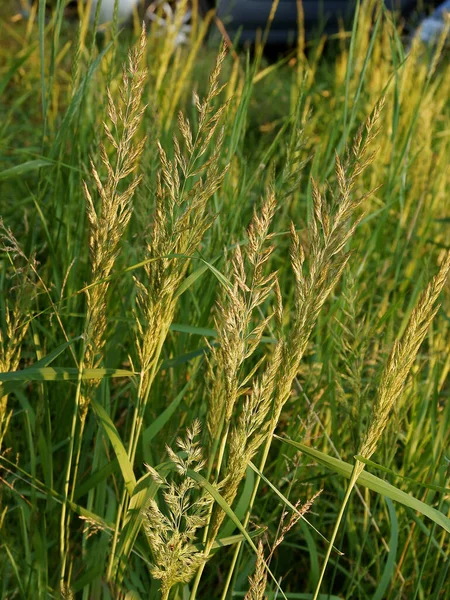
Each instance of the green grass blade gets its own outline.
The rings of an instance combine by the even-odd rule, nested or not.
[[[89,82],[92,78],[111,46],[113,42],[110,42],[99,54],[90,65],[86,74],[80,83],[79,87],[72,98],[69,105],[57,134],[53,148],[55,156],[59,150],[60,144],[73,121],[75,116],[81,105],[86,94],[87,87]]]
[[[175,413],[189,388],[195,380],[195,374],[194,374],[176,397],[171,403],[153,422],[150,426],[145,429],[142,435],[143,445],[146,446],[150,446],[150,444],[153,439],[161,430]]]
[[[168,369],[174,368],[181,365],[189,362],[196,358],[200,357],[209,352],[209,348],[207,346],[203,346],[197,350],[194,350],[185,354],[175,357],[171,359],[164,360],[161,364],[161,369]],[[217,345],[217,343],[213,343],[212,345]]]
[[[43,358],[34,363],[33,368],[41,368],[46,367],[50,364],[59,356],[70,346],[77,341],[81,339],[81,336],[80,336],[62,344]],[[28,381],[27,379],[21,380],[14,379],[8,381],[4,384],[0,385],[0,394],[8,394],[20,388],[24,381]],[[8,374],[4,373],[0,373],[0,381],[2,381],[1,377]]]
[[[395,570],[395,566],[398,544],[399,532],[398,521],[394,505],[390,499],[386,497],[386,502],[389,514],[391,526],[391,535],[388,543],[389,547],[389,553],[383,573],[376,591],[372,600],[383,600],[383,599],[390,583]]]
[[[29,486],[33,488],[45,498],[49,496],[55,500],[60,504],[64,504],[66,501],[64,497],[55,490],[47,487],[44,483],[34,477],[29,473],[22,469],[16,464],[10,461],[3,456],[0,456],[0,461],[4,463],[9,467],[8,471],[12,474],[14,478],[26,482]],[[106,521],[98,515],[86,509],[73,501],[67,500],[67,504],[73,512],[86,519],[89,519],[98,524],[101,529],[107,531],[113,531],[114,524]],[[19,490],[11,486],[11,491],[15,494],[26,496],[30,495],[29,491],[23,489]],[[12,471],[14,468],[16,472]]]
[[[45,43],[45,0],[39,0],[38,18],[39,38],[40,64],[41,97],[43,121],[43,139],[45,139],[47,127],[47,98],[46,79],[45,58],[46,54]]]
[[[305,521],[307,525],[313,529],[323,540],[329,543],[329,540],[314,527],[298,510],[263,474],[251,461],[249,465],[265,483],[269,486],[285,505],[289,507],[296,514],[301,516],[301,519]],[[341,556],[345,553],[342,552],[333,545],[333,550]]]
[[[196,327],[182,324],[172,323],[170,326],[170,330],[172,331],[194,335],[197,335],[203,337],[217,337],[217,333],[214,329],[201,327]]]
[[[253,470],[249,467],[247,467],[246,474],[242,491],[237,503],[234,511],[239,520],[244,519],[249,507],[255,483],[255,475]],[[232,534],[235,530],[234,522],[227,520],[221,530],[221,534],[226,537]]]
[[[34,159],[21,164],[2,171],[0,171],[0,181],[4,181],[8,179],[14,178],[21,177],[33,171],[38,170],[42,168],[52,166],[54,165],[53,161],[45,159]]]
[[[159,487],[155,482],[149,473],[147,473],[139,479],[135,486],[124,521],[124,525],[121,531],[115,557],[115,565],[116,581],[120,583],[125,575],[130,555],[132,551],[138,534],[142,525],[143,516],[142,512],[148,500],[154,497]],[[168,472],[174,468],[173,463],[168,462],[155,467],[162,477],[165,477]]]
[[[232,285],[229,279],[224,276],[220,271],[213,266],[212,262],[209,262],[202,258],[199,259],[204,263],[204,264],[215,276],[220,283],[225,287],[230,290],[232,289]]]
[[[83,370],[81,374],[78,368],[52,367],[43,367],[39,368],[33,367],[21,370],[7,373],[0,373],[0,382],[51,381],[65,381],[82,379],[83,380],[111,378],[132,377],[136,374],[129,370],[109,368],[88,368]]]
[[[10,563],[12,567],[14,573],[17,580],[18,585],[23,598],[27,597],[26,596],[25,591],[22,584],[22,579],[20,575],[19,569],[15,560],[7,544],[4,544],[3,547],[8,557]]]
[[[427,489],[440,492],[444,494],[450,494],[450,488],[448,488],[436,485],[418,481],[416,479],[401,475],[397,473],[393,470],[386,467],[363,457],[359,455],[355,455],[355,459],[365,464],[373,467],[381,471],[391,475],[395,477],[414,484]]]
[[[207,264],[203,264],[198,268],[193,271],[182,283],[179,287],[175,294],[175,298],[178,298],[194,284],[209,268]],[[220,258],[216,256],[216,258],[212,260],[210,264],[215,262]]]
[[[450,519],[440,512],[421,501],[392,485],[369,473],[363,471],[357,480],[357,484],[368,488],[375,492],[402,504],[426,516],[438,525],[450,533]],[[335,472],[349,479],[350,479],[353,469],[353,465],[339,459],[331,457],[324,453],[300,443],[274,435],[277,439],[300,450]]]
[[[360,1],[357,0],[353,22],[352,34],[350,40],[350,47],[348,53],[348,59],[345,84],[343,118],[343,133],[340,148],[341,151],[347,142],[348,130],[348,116],[350,104],[350,82],[353,74],[354,64],[353,56],[354,57],[358,26],[358,21],[360,9]]]
[[[74,496],[74,499],[80,498],[96,487],[99,483],[105,480],[112,474],[117,470],[119,464],[117,458],[109,462],[102,468],[95,471],[90,477],[86,479],[81,483],[77,485]]]
[[[229,546],[235,545],[244,541],[245,541],[244,534],[239,534],[235,535],[222,537],[214,541],[211,549],[218,549]],[[261,535],[265,532],[265,528],[259,528],[249,533],[249,537],[253,539]],[[200,544],[197,548],[201,549]]]
[[[5,90],[18,71],[26,62],[30,56],[34,51],[36,47],[36,44],[31,44],[27,51],[24,55],[20,57],[16,60],[5,74],[0,80],[0,97],[2,96]]]
[[[253,541],[245,528],[241,523],[234,512],[217,490],[201,475],[197,472],[189,469],[187,471],[187,476],[198,482],[203,487],[204,487],[231,520],[232,520],[254,552],[257,553],[257,549]],[[264,563],[268,573],[276,585],[278,590],[282,597],[286,599],[286,597],[278,582],[266,563]]]
[[[285,597],[289,600],[313,600],[313,594],[305,593],[286,592]],[[342,600],[342,597],[331,594],[321,594],[318,596],[318,600]],[[277,600],[277,592],[269,591],[266,590],[264,594],[264,600]],[[246,594],[246,592],[233,592],[233,597],[244,597]]]
[[[95,400],[91,400],[90,404],[100,423],[104,431],[111,443],[115,452],[121,471],[126,489],[131,497],[136,484],[136,479],[127,453],[117,430],[114,424],[105,409]]]

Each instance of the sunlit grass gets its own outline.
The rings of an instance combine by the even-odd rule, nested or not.
[[[448,60],[441,44],[429,50],[414,41],[408,55],[390,14],[370,11],[370,2],[361,8],[350,38],[311,41],[274,64],[257,50],[249,57],[205,42],[208,22],[196,24],[190,44],[180,48],[150,32],[107,30],[95,41],[86,21],[67,24],[60,11],[49,23],[41,2],[30,21],[12,20],[4,10],[0,56],[0,190],[1,240],[0,437],[0,581],[2,597],[153,598],[312,597],[349,598],[445,598],[448,574],[450,405],[448,380],[450,336],[448,282],[450,82]]]

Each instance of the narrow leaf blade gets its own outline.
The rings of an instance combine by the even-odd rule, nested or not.
[[[438,525],[450,533],[450,520],[444,514],[394,486],[371,474],[363,471],[357,481],[358,485],[362,485],[367,488],[404,505],[426,516]],[[335,472],[349,479],[353,470],[353,465],[339,459],[331,457],[324,453],[295,441],[275,435],[275,438],[300,450]]]

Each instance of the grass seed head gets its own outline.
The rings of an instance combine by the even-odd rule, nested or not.
[[[387,425],[391,411],[400,398],[410,371],[416,359],[418,351],[439,308],[436,303],[449,275],[450,269],[450,253],[447,253],[438,273],[430,282],[420,296],[417,303],[412,312],[405,330],[400,339],[396,340],[380,379],[378,390],[372,413],[371,422],[358,454],[369,459],[375,451],[379,441]]]
[[[123,183],[137,168],[146,138],[136,141],[145,108],[142,103],[142,96],[147,73],[141,66],[146,46],[146,37],[144,28],[137,45],[130,51],[127,62],[123,68],[122,85],[119,90],[120,103],[115,101],[109,89],[107,91],[107,114],[112,124],[112,129],[103,122],[104,135],[111,145],[114,152],[109,153],[104,144],[99,145],[101,162],[106,171],[106,179],[102,179],[98,166],[91,159],[91,170],[99,200],[98,209],[87,183],[83,183],[86,202],[86,209],[90,227],[91,280],[92,284],[87,294],[87,313],[86,324],[87,344],[84,361],[86,367],[95,367],[102,361],[105,342],[106,318],[106,297],[109,286],[108,280],[120,251],[120,243],[130,220],[133,208],[132,202],[135,191],[141,180],[141,176],[136,176],[129,182]],[[89,398],[84,397],[83,406],[84,411]]]
[[[258,543],[255,570],[253,575],[249,577],[249,589],[245,596],[244,600],[264,600],[266,597],[265,592],[267,585],[267,574],[264,557],[264,547],[261,539]]]
[[[0,217],[0,265],[5,275],[2,279],[2,283],[5,287],[3,296],[2,317],[0,324],[0,372],[5,373],[18,370],[22,352],[22,346],[30,324],[30,306],[36,298],[39,292],[39,284],[37,276],[37,263],[34,256],[27,257],[11,230],[5,226]],[[8,395],[2,392],[2,388],[0,384],[0,449],[12,413],[8,411]]]
[[[138,333],[136,341],[138,354],[142,372],[148,374],[144,388],[149,388],[161,346],[175,313],[177,302],[176,293],[188,270],[191,258],[198,249],[206,232],[212,225],[214,218],[208,209],[209,200],[220,186],[227,171],[227,165],[222,163],[223,134],[218,127],[226,105],[215,109],[214,102],[221,90],[218,80],[225,55],[223,51],[219,56],[210,78],[210,87],[203,102],[197,97],[198,125],[195,135],[188,119],[180,113],[178,123],[181,139],[174,138],[174,158],[170,160],[163,146],[158,142],[160,169],[157,180],[154,216],[150,235],[146,245],[146,264],[144,268],[144,280],[135,279],[138,295]],[[210,156],[206,161],[201,158],[210,149]]]
[[[200,432],[200,423],[196,420],[187,432],[186,437],[177,439],[177,445],[182,451],[182,455],[167,447],[169,458],[174,465],[176,473],[171,480],[161,477],[153,467],[146,466],[154,480],[163,490],[164,503],[166,511],[162,512],[158,504],[153,498],[149,500],[143,512],[144,529],[152,551],[154,563],[150,571],[154,578],[161,580],[162,597],[167,598],[172,587],[181,582],[188,583],[207,558],[194,544],[198,531],[206,525],[212,500],[211,496],[203,491],[197,482],[189,477],[188,470],[200,472],[204,465],[200,443],[198,439]]]

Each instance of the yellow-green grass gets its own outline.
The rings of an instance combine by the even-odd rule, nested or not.
[[[273,63],[260,52],[224,51],[214,42],[205,43],[207,24],[196,23],[189,46],[180,48],[151,32],[109,30],[95,41],[85,19],[69,26],[58,11],[49,23],[41,1],[32,22],[12,21],[2,7],[0,66],[0,205],[1,225],[0,466],[0,586],[2,598],[152,598],[445,598],[448,593],[449,478],[448,474],[450,345],[448,272],[450,123],[448,58],[440,45],[430,51],[413,42],[408,56],[391,15],[365,4],[359,9],[353,31],[326,42],[316,38]]]

